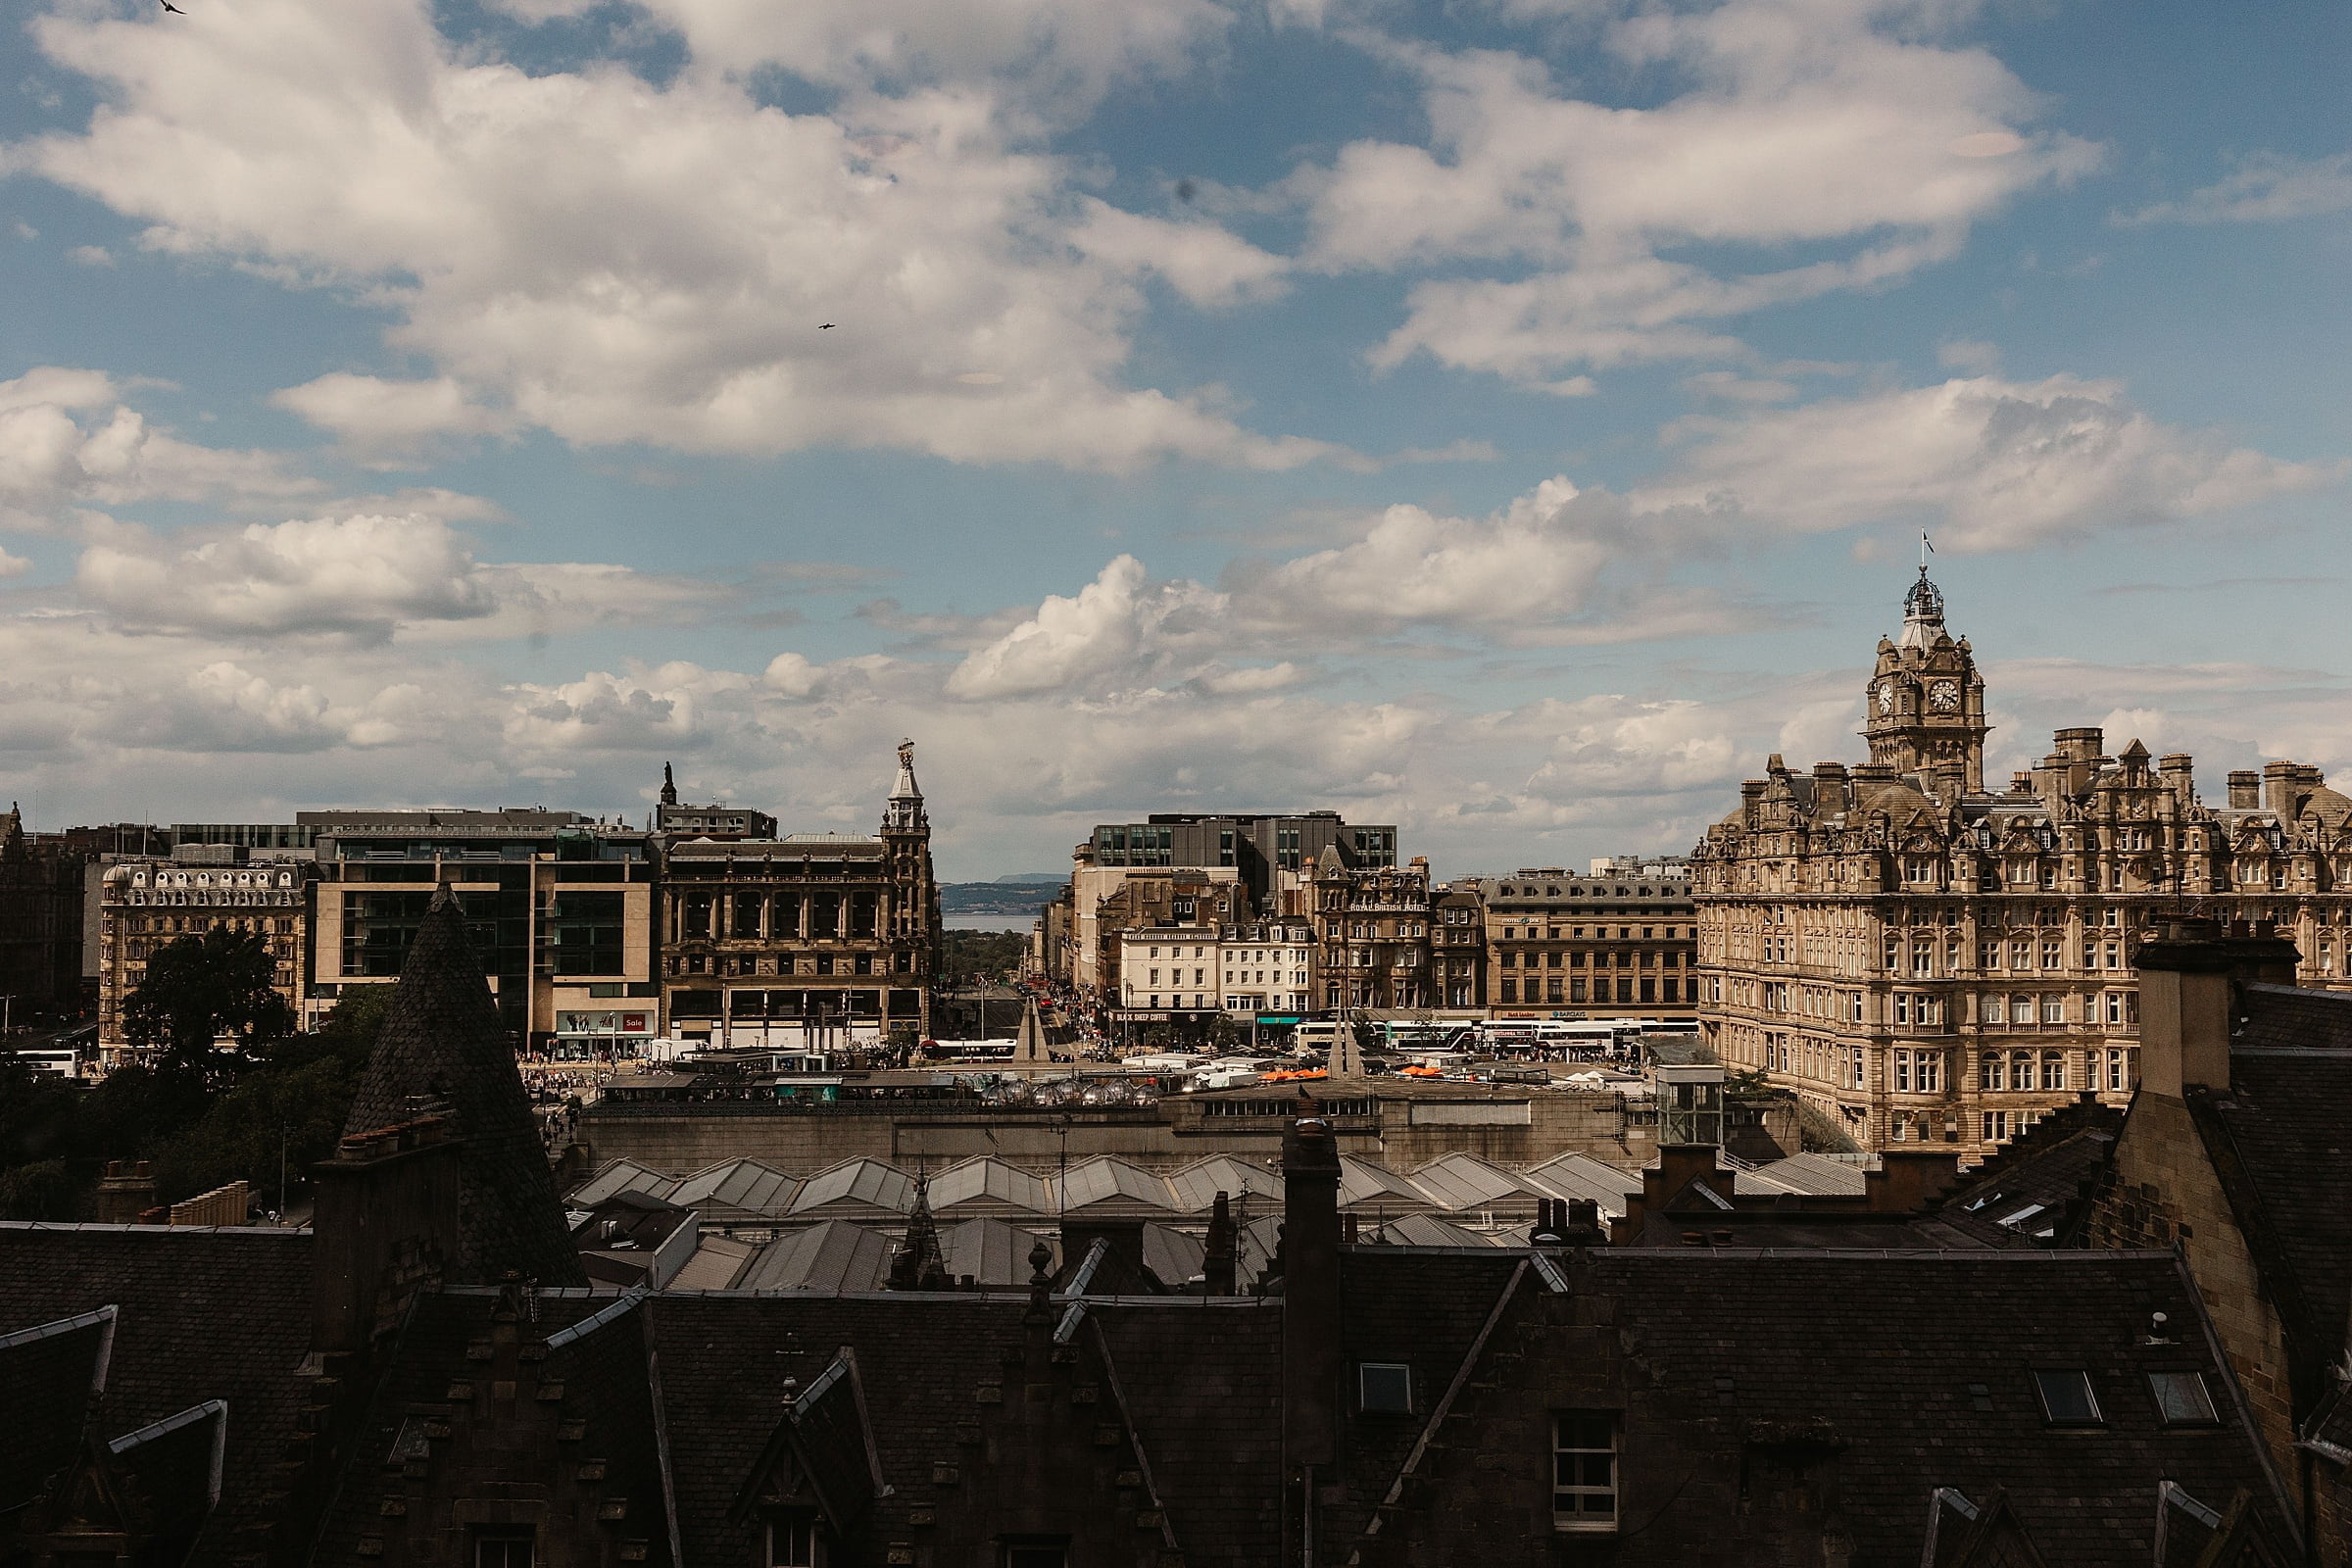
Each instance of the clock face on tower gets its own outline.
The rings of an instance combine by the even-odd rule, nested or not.
[[[1882,714],[1891,714],[1894,709],[1896,700],[1896,690],[1894,681],[1882,682],[1878,689],[1877,698],[1879,710]]]
[[[1930,704],[1935,710],[1940,712],[1952,712],[1958,710],[1961,701],[1961,692],[1957,680],[1943,679],[1935,682],[1930,690]]]

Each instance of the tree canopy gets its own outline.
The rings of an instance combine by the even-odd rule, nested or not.
[[[123,1002],[123,1033],[130,1046],[153,1054],[161,1070],[192,1070],[210,1079],[224,1065],[216,1059],[217,1043],[227,1038],[245,1057],[293,1034],[297,1023],[291,1007],[275,988],[276,961],[262,934],[221,926],[170,941],[150,956],[145,976]]]

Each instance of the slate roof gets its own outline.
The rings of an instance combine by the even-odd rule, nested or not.
[[[1466,1251],[1362,1247],[1342,1250],[1342,1333],[1348,1366],[1367,1361],[1408,1365],[1416,1408],[1430,1410],[1463,1364],[1504,1290],[1526,1271],[1526,1253],[1494,1249]],[[1327,1544],[1351,1540],[1361,1529],[1421,1433],[1420,1423],[1409,1417],[1358,1417],[1348,1425],[1348,1502],[1332,1513]]]
[[[1934,1203],[1937,1213],[1977,1215],[2045,1245],[2072,1246],[2088,1211],[2091,1191],[2113,1155],[2126,1112],[2088,1101],[2053,1112],[2006,1145]]]
[[[417,1299],[363,1420],[351,1439],[341,1486],[320,1528],[311,1561],[323,1564],[359,1562],[362,1539],[382,1533],[384,1498],[416,1491],[394,1452],[416,1443],[422,1414],[448,1410],[453,1381],[471,1381],[483,1368],[466,1354],[470,1346],[490,1337],[497,1292],[479,1291],[423,1294]],[[542,1294],[537,1299],[533,1337],[543,1338],[611,1304],[614,1298]]]
[[[1087,1320],[1110,1368],[1189,1563],[1275,1562],[1281,1559],[1279,1490],[1265,1482],[1280,1475],[1281,1320],[1279,1312],[1255,1307],[1243,1298],[1152,1305],[1092,1305]]]
[[[662,1296],[652,1303],[682,1545],[688,1563],[749,1563],[756,1549],[751,1526],[730,1524],[726,1513],[782,1416],[783,1381],[811,1386],[845,1346],[854,1347],[885,1478],[899,1493],[879,1503],[878,1539],[904,1539],[906,1498],[927,1494],[932,1463],[957,1459],[953,1421],[972,1409],[975,1374],[1020,1349],[1024,1301],[1008,1298],[925,1296],[896,1298]]]
[[[2017,1250],[1890,1253],[1603,1250],[1558,1261],[1571,1292],[1556,1296],[1532,1268],[1503,1286],[1524,1253],[1458,1254],[1353,1249],[1345,1257],[1350,1358],[1415,1358],[1415,1379],[1434,1406],[1473,1330],[1502,1300],[1499,1324],[1570,1323],[1581,1294],[1612,1301],[1610,1338],[1623,1355],[1628,1423],[1673,1421],[1690,1435],[1677,1466],[1737,1476],[1754,1433],[1811,1428],[1836,1440],[1828,1478],[1857,1564],[1920,1562],[1933,1489],[1952,1486],[1980,1504],[1998,1492],[2048,1563],[2140,1565],[2151,1563],[2157,1483],[2168,1478],[2215,1508],[2245,1488],[2275,1540],[2291,1539],[2278,1491],[2203,1326],[2204,1312],[2180,1263],[2172,1254]],[[2088,1372],[2105,1421],[2092,1429],[2053,1428],[2040,1406],[2033,1372],[2069,1367]],[[2163,1426],[2147,1379],[2155,1370],[2201,1373],[2221,1414],[2220,1426]],[[1482,1446],[1453,1437],[1421,1472],[1432,1489],[1478,1489],[1491,1479],[1467,1467]],[[1360,1453],[1403,1453],[1419,1423],[1358,1416],[1348,1434]],[[1519,1397],[1516,1386],[1543,1372],[1526,1367],[1471,1383],[1456,1409],[1476,1432],[1482,1400]],[[1371,1464],[1349,1478],[1351,1522],[1366,1517],[1398,1470]],[[2145,1344],[2155,1311],[2179,1328],[2165,1344]],[[1645,1504],[1639,1477],[1627,1476],[1627,1517]],[[1662,1560],[1636,1554],[1629,1534],[1620,1562]]]
[[[1014,1296],[906,1296],[856,1298],[715,1296],[661,1296],[648,1304],[661,1366],[683,1548],[688,1562],[741,1562],[753,1554],[749,1530],[726,1521],[725,1512],[777,1426],[785,1376],[809,1387],[846,1346],[853,1350],[888,1494],[874,1499],[874,1540],[906,1540],[906,1511],[928,1496],[933,1464],[958,1460],[956,1425],[975,1414],[974,1382],[1020,1352],[1026,1302]],[[1174,1298],[1163,1303],[1091,1302],[1077,1331],[1106,1365],[1189,1562],[1271,1562],[1279,1557],[1280,1313],[1239,1298],[1211,1302]]]
[[[101,1390],[102,1358],[112,1335],[116,1315],[109,1306],[41,1324],[0,1326],[0,1386],[8,1389],[12,1418],[0,1424],[0,1516],[39,1496],[51,1477],[67,1468],[76,1455],[92,1401]]]
[[[2259,985],[2245,987],[2246,1017],[2230,1053],[2230,1088],[2225,1093],[2192,1087],[2186,1099],[2269,1294],[2282,1316],[2299,1381],[2308,1387],[2343,1348],[2352,1295],[2352,997]]]
[[[288,1230],[0,1224],[0,1334],[29,1328],[114,1305],[119,1313],[95,1426],[100,1438],[116,1439],[218,1397],[230,1409],[222,1495],[188,1561],[197,1568],[220,1561],[239,1551],[238,1535],[273,1522],[279,1510],[269,1495],[305,1397],[296,1375],[308,1349],[312,1326],[312,1251],[309,1232]],[[22,1420],[13,1383],[6,1398],[10,1426]]]
[[[347,1121],[349,1135],[409,1121],[430,1103],[443,1107],[453,1137],[460,1140],[460,1242],[447,1275],[454,1284],[495,1282],[509,1269],[553,1286],[585,1284],[585,1276],[556,1195],[543,1144],[485,977],[466,937],[458,899],[444,885],[421,921]]]

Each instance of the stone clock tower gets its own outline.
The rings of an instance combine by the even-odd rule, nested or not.
[[[1983,715],[1984,687],[1966,638],[1954,640],[1945,628],[1943,600],[1922,564],[1919,578],[1906,595],[1904,626],[1895,640],[1881,639],[1874,672],[1867,690],[1867,738],[1873,762],[1904,775],[1928,773],[1934,781],[1931,793],[1947,802],[1984,791],[1983,755],[1987,726]]]

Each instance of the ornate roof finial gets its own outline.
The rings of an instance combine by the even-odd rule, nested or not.
[[[1921,561],[1919,577],[1906,594],[1904,604],[1905,623],[1895,642],[1898,648],[1925,650],[1934,647],[1937,636],[1944,633],[1944,606],[1940,592],[1928,576],[1928,557],[1935,550],[1924,528],[1921,534]]]

